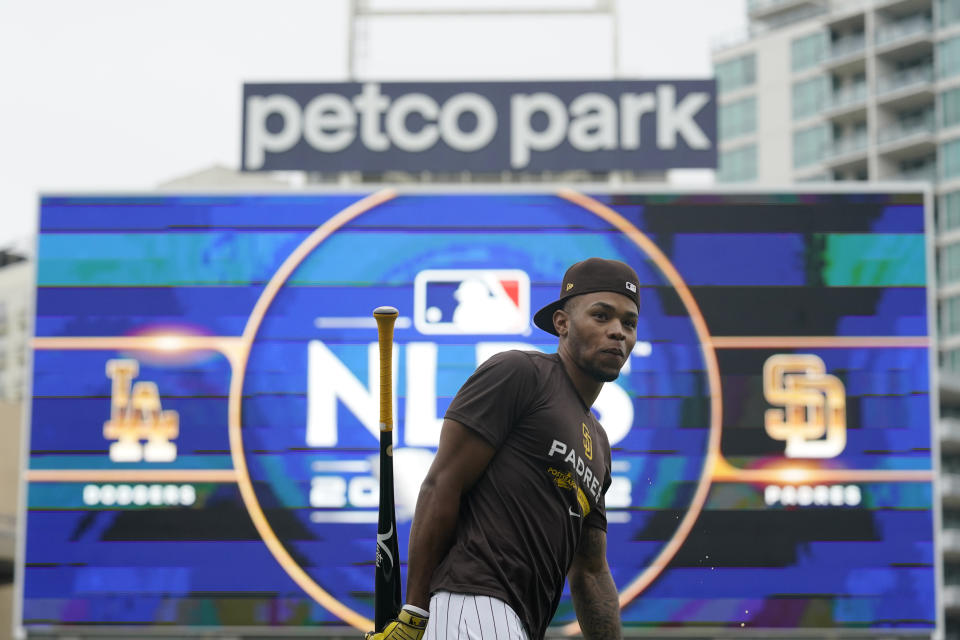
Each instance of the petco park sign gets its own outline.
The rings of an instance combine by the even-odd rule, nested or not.
[[[714,80],[673,81],[446,83],[248,84],[244,86],[242,164],[243,170],[445,170],[497,171],[502,170],[657,170],[716,166],[716,97]]]

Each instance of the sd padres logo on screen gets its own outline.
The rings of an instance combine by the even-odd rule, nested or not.
[[[613,482],[607,494],[610,548],[626,550],[647,524],[647,513],[655,509],[692,510],[690,493],[676,488],[700,486],[712,417],[703,334],[689,309],[685,318],[660,298],[658,287],[670,292],[676,284],[663,274],[671,267],[656,255],[628,222],[605,220],[554,195],[546,194],[529,199],[473,195],[470,204],[483,210],[482,220],[455,215],[443,198],[419,199],[414,207],[392,197],[346,209],[305,238],[269,282],[247,326],[249,354],[232,391],[235,458],[242,458],[241,486],[247,506],[276,559],[303,589],[337,617],[363,628],[362,616],[372,615],[372,567],[378,504],[378,345],[372,309],[385,304],[399,308],[394,347],[395,482],[402,572],[406,567],[406,544],[419,486],[434,456],[445,411],[456,391],[481,362],[505,349],[556,351],[556,338],[532,327],[530,311],[554,299],[561,274],[573,262],[596,254],[633,264],[648,290],[640,292],[642,310],[636,347],[616,382],[605,386],[594,407],[614,449]],[[663,528],[658,539],[615,560],[625,577],[620,590],[638,589],[637,581],[662,560],[660,554],[688,522],[683,518],[673,531]],[[671,449],[670,464],[645,454],[651,449]],[[584,448],[592,456],[592,436],[584,430]]]

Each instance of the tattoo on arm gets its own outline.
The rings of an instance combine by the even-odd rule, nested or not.
[[[606,533],[599,529],[587,526],[584,531],[569,576],[575,611],[584,636],[588,640],[620,640],[622,635],[618,594],[606,560]]]

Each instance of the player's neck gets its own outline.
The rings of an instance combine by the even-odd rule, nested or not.
[[[579,366],[576,363],[566,350],[561,346],[558,350],[558,354],[568,376],[584,404],[587,408],[591,407],[596,400],[601,390],[604,383],[591,376]]]

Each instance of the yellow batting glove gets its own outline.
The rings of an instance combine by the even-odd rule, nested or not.
[[[365,640],[421,640],[425,632],[429,616],[422,610],[405,604],[395,619],[391,621],[379,632],[368,632],[365,636]]]

